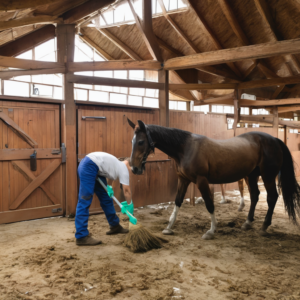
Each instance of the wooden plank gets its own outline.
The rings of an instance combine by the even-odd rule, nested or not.
[[[61,125],[65,128],[65,136],[63,140],[67,149],[66,170],[66,215],[75,214],[77,202],[77,165],[76,142],[76,105],[74,99],[74,84],[67,81],[66,76],[63,77],[64,90],[65,107],[64,111],[65,115],[64,119],[65,123]],[[75,47],[75,25],[58,25],[57,30],[58,62],[63,62],[66,60],[67,64],[73,62]]]
[[[112,57],[99,47],[99,45],[98,45],[87,36],[83,34],[82,35],[82,31],[80,35],[78,35],[81,40],[86,43],[91,47],[102,57],[107,60],[115,60]]]
[[[22,174],[25,175],[26,179],[29,179],[31,183],[34,179],[35,181],[36,177],[31,171],[24,163],[25,162],[12,161],[12,165]],[[54,205],[60,204],[60,200],[57,199],[50,191],[46,186],[45,184],[41,184],[39,187],[44,191],[46,195],[49,199]],[[55,187],[58,188],[59,186],[59,185]]]
[[[269,100],[243,100],[245,99],[240,100],[240,104],[241,106],[260,107],[283,105],[295,104],[299,104],[300,102],[300,98],[290,98],[288,99]]]
[[[22,69],[27,69],[31,70],[36,69],[42,69],[59,68],[64,67],[64,63],[51,62],[39,61],[23,59],[15,58],[14,57],[0,56],[0,66],[5,67],[17,68]]]
[[[169,78],[169,72],[167,71],[161,70],[158,75],[159,79],[159,83],[165,84],[165,88],[159,90],[159,102],[160,116],[160,120],[159,125],[167,127],[169,127]]]
[[[26,198],[37,188],[56,170],[61,163],[61,160],[54,160],[44,171],[29,184],[15,200],[11,203],[9,208],[12,209],[17,209]]]
[[[277,42],[272,42],[268,43],[234,48],[221,50],[202,53],[187,56],[183,57],[173,58],[166,61],[164,68],[167,70],[182,69],[191,68],[214,65],[224,63],[244,60],[249,59],[256,59],[269,57],[279,55],[296,53],[300,53],[300,38],[295,39]]]
[[[12,96],[0,95],[0,99],[9,100],[13,102],[19,103],[20,102],[25,102],[42,103],[49,103],[60,104],[64,104],[65,101],[63,100],[49,99],[45,98],[31,97],[24,97]]]
[[[39,6],[52,4],[57,2],[60,0],[2,0],[0,3],[0,10],[3,11],[18,10],[30,8],[34,8]]]
[[[134,7],[131,1],[132,0],[127,0],[127,1],[129,5],[136,22],[136,24],[149,51],[152,57],[156,60],[162,62],[163,60],[159,46],[156,38],[153,31],[152,22],[152,1],[144,0],[142,2],[142,9],[143,15],[141,20],[135,11]]]
[[[28,70],[14,70],[4,71],[0,71],[0,78],[3,79],[9,79],[15,76],[32,75],[52,74],[54,74],[65,73],[66,71],[65,67],[61,67],[59,68],[44,69]]]
[[[69,72],[66,76],[68,82],[84,84],[99,85],[107,86],[128,87],[140,88],[155,89],[162,89],[164,88],[164,84],[155,82],[145,81],[133,80],[121,79],[111,78],[97,77],[78,75],[74,75],[70,73]]]
[[[171,90],[205,90],[228,89],[234,89],[239,88],[240,85],[233,83],[203,83],[199,84],[169,84],[170,91]],[[300,77],[298,77],[299,83],[300,81]]]
[[[233,105],[232,99],[233,101],[234,97],[234,93],[231,93],[223,96],[212,98],[207,99],[203,100],[200,100],[200,103],[198,104],[194,104],[197,105],[205,105],[213,103],[218,103],[224,101],[230,101],[231,105]]]
[[[297,106],[296,104],[295,106],[279,107],[278,108],[278,113],[293,112],[300,110],[300,105]]]
[[[109,5],[110,4],[111,4],[116,0],[100,0],[102,1],[96,0],[89,0],[82,4],[77,6],[74,8],[66,12],[62,15],[61,16],[63,19],[65,24],[73,24],[79,20]]]
[[[276,107],[274,107],[272,113],[273,111],[273,136],[277,138],[278,138],[278,132],[279,128],[278,127],[279,123],[278,112],[278,108]]]
[[[0,21],[0,29],[1,31],[6,30],[12,28],[22,27],[25,26],[37,24],[46,24],[61,23],[62,19],[55,16],[42,15],[38,15],[38,16],[28,16],[19,19],[15,19],[7,21]]]
[[[22,160],[29,159],[30,155],[33,154],[33,149],[0,149],[0,159],[1,161]],[[46,149],[38,148],[34,150],[37,152],[37,159],[48,159],[61,158],[61,153],[57,154],[52,154],[52,152],[59,152],[61,148],[48,148]]]
[[[129,47],[119,39],[108,31],[107,29],[98,29],[100,33],[101,33],[118,47],[124,52],[131,58],[134,60],[142,60],[142,58],[138,55]]]
[[[43,27],[38,29],[12,41],[0,46],[0,55],[5,56],[16,56],[33,48],[34,47],[39,45],[55,37],[55,26],[53,25],[47,25]]]
[[[51,211],[54,209],[60,208],[62,207],[61,203],[60,205],[56,205],[39,208],[29,209],[21,209],[23,210],[1,212],[0,215],[0,224],[11,223],[21,221],[26,221],[26,220],[42,218],[49,217],[59,216],[63,214],[63,212],[61,211],[54,213]]]
[[[28,143],[31,147],[36,148],[38,147],[38,144],[25,132],[7,115],[3,112],[0,112],[0,119],[8,126],[17,134]]]
[[[90,71],[115,70],[158,70],[162,69],[162,64],[156,61],[142,61],[122,60],[118,60],[120,61],[92,62],[69,62],[68,65],[68,72]]]

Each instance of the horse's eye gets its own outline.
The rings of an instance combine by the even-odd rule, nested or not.
[[[142,140],[138,142],[139,147],[140,146],[144,144],[144,140]]]

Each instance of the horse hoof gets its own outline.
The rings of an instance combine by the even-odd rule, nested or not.
[[[214,238],[214,234],[213,234],[209,232],[205,233],[202,237],[202,239],[206,240],[210,240]]]
[[[259,235],[262,236],[266,236],[269,234],[264,230],[259,230]]]
[[[226,204],[227,202],[227,200],[225,199],[223,199],[218,203],[222,204]]]
[[[238,209],[239,212],[243,211],[243,210],[245,206],[245,204],[244,203],[240,204],[240,205]]]
[[[165,229],[161,232],[165,235],[172,235],[175,233],[170,229]]]
[[[252,229],[252,225],[246,222],[242,225],[241,229],[246,231],[247,230]]]

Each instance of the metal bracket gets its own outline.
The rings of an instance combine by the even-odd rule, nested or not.
[[[66,163],[66,148],[64,143],[62,143],[61,149],[62,159],[62,163]]]
[[[98,116],[100,117],[96,116],[82,116],[82,120],[91,119],[106,119],[106,117],[104,116]]]
[[[51,154],[56,155],[60,154],[61,152],[61,150],[59,149],[56,149],[52,150]]]
[[[62,208],[55,208],[57,209],[52,209],[52,213],[57,213],[62,212]]]

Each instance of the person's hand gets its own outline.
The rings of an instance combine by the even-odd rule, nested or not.
[[[132,201],[132,199],[130,204],[127,203],[127,201],[125,201],[121,203],[122,205],[121,212],[124,214],[126,214],[126,210],[127,211],[131,214],[133,215],[134,213],[134,206]]]
[[[110,198],[112,198],[114,196],[114,192],[112,186],[108,185],[107,185],[107,193]]]

